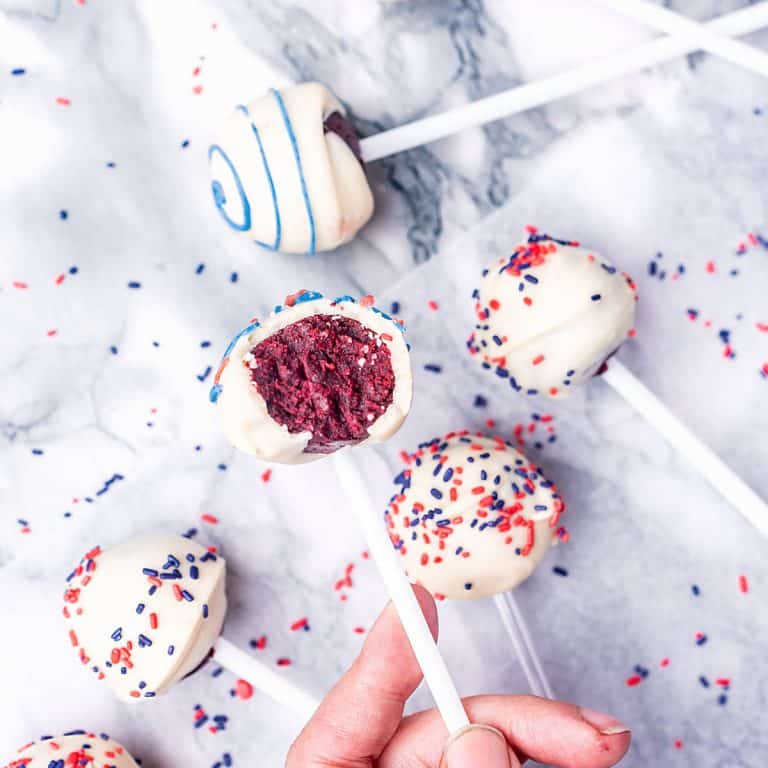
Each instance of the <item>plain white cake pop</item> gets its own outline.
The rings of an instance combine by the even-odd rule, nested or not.
[[[478,322],[468,342],[469,351],[477,357],[485,368],[508,380],[512,388],[523,393],[563,397],[570,389],[596,374],[604,363],[633,332],[636,298],[635,286],[630,278],[601,257],[575,243],[532,233],[526,242],[516,247],[511,256],[496,260],[484,270],[480,286],[473,294]]]
[[[269,93],[247,106],[239,105],[209,150],[213,198],[219,213],[232,229],[243,232],[268,250],[290,253],[312,253],[333,249],[352,239],[373,214],[373,196],[360,160],[357,138],[345,117],[345,110],[330,92],[320,83],[303,83]]]
[[[7,768],[139,768],[137,764],[125,748],[105,734],[76,729],[60,737],[46,736],[19,749],[16,757],[4,766]]]
[[[400,323],[373,306],[371,296],[357,301],[349,295],[330,300],[315,292],[303,291],[290,297],[262,322],[255,321],[238,333],[229,346],[215,377],[210,397],[219,409],[224,432],[234,447],[263,459],[280,463],[297,464],[319,459],[345,445],[385,441],[399,429],[410,409],[412,394],[412,377],[409,352]],[[308,428],[289,430],[288,418],[278,421],[278,411],[261,393],[253,378],[258,364],[253,352],[256,347],[285,329],[310,318],[326,318],[325,328],[309,329],[308,333],[327,334],[340,322],[352,321],[357,331],[357,338],[342,336],[342,349],[360,348],[360,353],[346,369],[340,360],[314,347],[310,336],[307,360],[292,371],[287,363],[278,365],[273,378],[283,390],[309,404],[304,424],[337,417],[339,421],[356,422],[357,436],[348,436],[335,442],[323,441]],[[362,400],[363,376],[379,377],[382,368],[392,383],[385,400],[376,400],[365,414],[350,414],[349,398]],[[327,384],[320,379],[328,375],[328,389],[349,387],[351,395],[337,396],[334,391],[322,391]],[[296,346],[286,346],[285,355],[293,361],[302,353]]]
[[[86,554],[68,578],[64,598],[64,615],[68,626],[70,642],[77,652],[83,665],[108,683],[118,697],[125,701],[136,701],[161,695],[205,661],[220,634],[226,612],[225,563],[221,557],[185,537],[170,535],[148,535],[103,551],[97,547]]]
[[[556,488],[516,447],[502,439],[461,431],[421,444],[416,452],[408,456],[405,469],[394,479],[399,491],[391,499],[386,515],[391,540],[401,555],[408,575],[439,599],[472,599],[498,594],[516,586],[531,575],[561,531],[559,520],[565,506]]]

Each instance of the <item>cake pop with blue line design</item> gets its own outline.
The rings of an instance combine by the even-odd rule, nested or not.
[[[330,300],[315,292],[302,291],[287,298],[265,321],[253,321],[237,334],[228,347],[214,380],[211,397],[220,411],[223,430],[233,446],[262,459],[294,465],[315,460],[348,445],[385,441],[399,429],[410,409],[412,393],[411,359],[401,323],[373,306],[372,296],[357,301],[349,295]]]
[[[274,89],[249,105],[239,105],[209,150],[212,195],[219,213],[230,228],[244,233],[265,249],[276,252],[313,254],[338,247],[352,239],[373,214],[373,196],[362,165],[357,134],[346,118],[344,108],[324,86],[318,83],[305,83],[278,90]]]

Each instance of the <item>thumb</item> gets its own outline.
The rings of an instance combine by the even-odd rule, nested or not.
[[[372,766],[400,725],[405,703],[421,681],[422,674],[394,607],[390,602],[374,625],[358,657],[344,676],[325,698],[290,750],[285,768],[355,768]],[[432,597],[421,587],[413,588],[433,635],[437,637],[437,611]]]
[[[486,768],[520,768],[520,763],[516,756],[509,746],[505,735],[492,726],[471,724],[451,737],[445,747],[441,764],[441,768],[475,768],[479,766]]]

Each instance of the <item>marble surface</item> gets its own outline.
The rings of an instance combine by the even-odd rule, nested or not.
[[[583,2],[539,0],[468,2],[297,2],[0,0],[0,584],[2,591],[0,757],[41,733],[81,727],[110,731],[149,766],[212,765],[227,751],[237,765],[279,765],[301,723],[259,694],[247,702],[231,698],[232,677],[205,669],[150,705],[124,707],[85,673],[68,645],[59,613],[64,576],[84,550],[154,528],[178,532],[197,527],[200,540],[220,546],[230,565],[228,636],[242,643],[267,635],[261,658],[292,660],[281,671],[317,694],[327,689],[352,659],[386,598],[326,463],[272,470],[227,448],[207,400],[207,372],[234,331],[296,288],[376,294],[384,305],[397,300],[409,325],[417,381],[414,413],[395,440],[375,452],[358,452],[383,509],[401,449],[455,427],[483,428],[489,418],[504,436],[521,424],[528,449],[563,489],[571,541],[553,552],[518,594],[557,696],[614,713],[633,727],[634,745],[625,765],[757,766],[768,749],[763,723],[768,679],[759,640],[768,631],[766,542],[599,379],[560,404],[515,398],[466,359],[461,346],[471,324],[469,294],[480,264],[511,245],[527,222],[591,245],[637,277],[641,296],[636,338],[620,357],[764,496],[768,496],[768,380],[758,372],[768,358],[767,249],[747,234],[768,236],[766,199],[768,83],[731,65],[697,54],[519,116],[378,163],[370,170],[378,209],[374,220],[350,246],[315,259],[269,256],[225,230],[209,200],[205,152],[211,133],[231,107],[274,84],[320,78],[346,101],[365,135],[650,39],[651,32]],[[491,602],[441,604],[442,648],[463,694],[527,689]],[[672,7],[703,19],[741,6],[739,0],[673,0]],[[195,705],[230,718],[223,733],[193,728]],[[352,563],[352,588],[333,588]],[[308,617],[310,632],[290,630],[300,617]],[[419,690],[412,706],[428,706],[428,694]],[[650,674],[631,687],[637,664]],[[750,40],[768,49],[768,32]]]

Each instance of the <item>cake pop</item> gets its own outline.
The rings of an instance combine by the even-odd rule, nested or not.
[[[373,197],[362,166],[358,136],[346,117],[345,110],[330,92],[319,83],[305,83],[278,90],[274,90],[247,106],[239,105],[209,152],[213,198],[219,213],[231,228],[244,233],[268,250],[290,253],[310,253],[333,249],[353,238],[373,214]]]
[[[45,736],[19,749],[16,757],[4,766],[7,768],[75,768],[81,766],[91,768],[139,768],[137,764],[125,748],[105,734],[81,730],[67,732],[62,737]]]
[[[430,590],[437,599],[467,599],[491,596],[513,588],[530,576],[554,541],[565,506],[555,486],[510,442],[467,431],[458,431],[422,444],[406,461],[406,467],[394,480],[400,490],[391,498],[386,515],[391,540],[402,557],[405,568],[410,577]]]
[[[69,576],[64,594],[64,616],[69,628],[69,638],[81,661],[99,680],[105,680],[119,699],[128,702],[144,701],[166,693],[173,685],[199,668],[212,654],[221,665],[308,719],[318,703],[303,691],[265,665],[237,648],[220,636],[227,608],[225,589],[225,560],[215,552],[183,536],[152,534],[103,550],[99,546],[88,552]]]
[[[478,322],[468,342],[468,350],[481,361],[483,367],[508,380],[514,390],[528,394],[545,394],[555,398],[567,395],[571,388],[593,376],[633,331],[636,297],[635,286],[631,279],[608,262],[575,242],[560,240],[534,232],[507,257],[497,260],[484,270],[481,285],[473,294]]]
[[[208,656],[221,631],[227,606],[225,591],[225,564],[222,558],[193,541],[174,536],[151,535],[116,546],[105,552],[98,548],[89,551],[68,578],[64,598],[64,615],[68,623],[70,639],[82,662],[100,679],[104,679],[120,699],[129,701],[161,695],[177,682],[197,668]]]
[[[239,332],[228,347],[214,380],[210,399],[218,404],[225,434],[234,447],[267,460],[283,463],[301,463],[318,459],[346,445],[384,441],[397,431],[411,408],[412,382],[409,355],[401,324],[373,306],[371,296],[358,301],[346,295],[332,301],[315,292],[303,291],[291,296],[262,322],[255,321]]]

